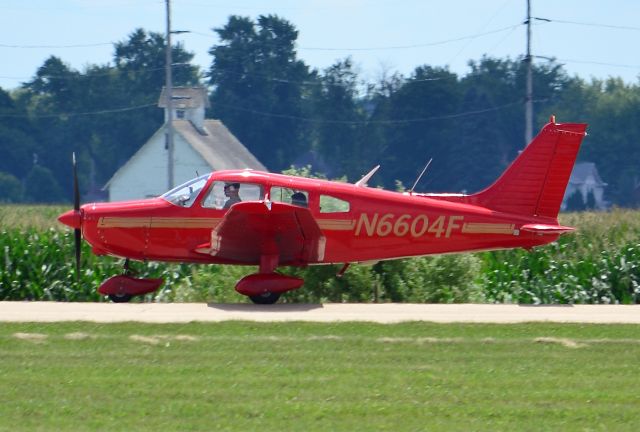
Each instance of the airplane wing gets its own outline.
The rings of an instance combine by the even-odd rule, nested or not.
[[[254,264],[259,263],[263,255],[278,255],[278,261],[281,265],[309,263],[321,261],[324,255],[325,238],[310,211],[306,208],[278,202],[240,202],[232,206],[218,226],[212,230],[210,243],[198,246],[196,252],[208,254],[215,257],[240,263]]]
[[[561,234],[574,231],[576,228],[558,225],[538,224],[526,224],[521,227],[522,231],[532,232],[539,235],[554,235]]]

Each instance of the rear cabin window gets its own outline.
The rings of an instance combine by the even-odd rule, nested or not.
[[[296,205],[302,207],[308,207],[309,195],[307,191],[305,191],[276,186],[271,188],[270,196],[270,200],[274,202],[281,202]]]
[[[320,213],[345,213],[350,211],[350,202],[330,196],[326,195],[320,195]]]
[[[264,195],[262,186],[257,184],[237,182],[231,182],[216,181],[212,185],[207,195],[201,205],[206,208],[221,209],[227,209],[237,202],[250,201],[258,201],[263,199]]]

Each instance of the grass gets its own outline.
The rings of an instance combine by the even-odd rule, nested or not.
[[[0,329],[0,430],[321,430],[448,430],[636,430],[639,402],[637,360],[640,356],[640,334],[637,326],[529,324],[517,325],[445,325],[413,323],[395,325],[286,323],[272,324],[231,322],[215,324],[160,325],[71,323],[45,324],[3,324]]]

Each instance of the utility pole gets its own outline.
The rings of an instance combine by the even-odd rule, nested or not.
[[[172,83],[172,72],[171,67],[172,63],[171,42],[171,25],[170,0],[165,0],[166,6],[166,63],[165,67],[166,79],[165,89],[167,113],[166,136],[168,155],[168,189],[172,189],[174,186],[174,145],[173,116]]]
[[[527,17],[526,21],[527,27],[527,48],[525,60],[527,69],[526,82],[525,113],[525,146],[531,142],[533,130],[533,94],[532,71],[531,39],[531,0],[527,0]]]

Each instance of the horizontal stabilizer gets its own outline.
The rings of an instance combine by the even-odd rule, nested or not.
[[[558,225],[538,224],[526,224],[521,227],[522,231],[532,232],[541,235],[554,235],[561,234],[574,231],[576,228]]]

